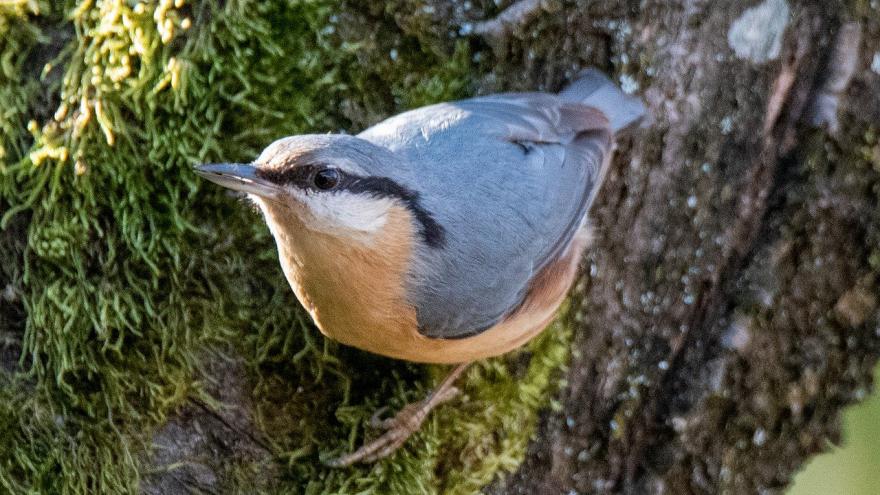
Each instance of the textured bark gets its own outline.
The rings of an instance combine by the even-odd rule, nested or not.
[[[159,468],[145,476],[141,485],[141,492],[146,495],[159,495],[201,493],[217,493],[229,481],[222,478],[239,462],[254,461],[263,468],[251,488],[256,490],[272,483],[276,475],[271,458],[272,449],[257,431],[252,416],[253,405],[248,390],[247,375],[240,362],[218,354],[207,357],[210,364],[206,370],[207,394],[223,406],[210,405],[198,400],[193,400],[153,435],[151,463]]]
[[[840,408],[863,395],[878,354],[876,275],[877,206],[877,144],[864,144],[865,131],[880,122],[880,77],[868,68],[878,47],[878,18],[861,18],[844,4],[793,3],[778,58],[761,63],[735,56],[727,38],[731,26],[746,8],[741,3],[647,2],[627,17],[634,35],[626,53],[651,60],[652,77],[640,77],[653,119],[623,147],[593,213],[600,233],[588,263],[592,272],[582,296],[584,323],[579,332],[560,413],[548,413],[520,471],[486,491],[494,493],[752,493],[782,489],[807,458],[839,438]],[[861,147],[873,154],[873,169],[858,164]],[[824,125],[833,137],[804,123]]]
[[[599,66],[645,99],[650,114],[641,127],[620,140],[616,161],[592,211],[597,238],[585,262],[585,277],[571,297],[579,313],[571,363],[560,396],[561,410],[544,414],[525,461],[514,474],[499,476],[486,493],[760,493],[782,490],[805,460],[839,438],[840,411],[870,391],[870,374],[880,353],[877,289],[880,270],[880,126],[880,66],[872,70],[872,60],[880,60],[880,10],[864,1],[839,2],[768,0],[764,2],[636,1],[525,1],[494,20],[483,17],[492,5],[465,6],[431,0],[405,3],[393,17],[400,31],[448,49],[464,35],[481,58],[476,93],[510,90],[557,90],[582,67]],[[152,464],[164,467],[144,475],[141,488],[144,493],[220,492],[229,473],[244,462],[265,462],[265,469],[250,475],[257,488],[271,489],[283,475],[255,424],[247,374],[237,359],[216,355],[205,368],[205,389],[223,408],[192,401],[153,436]],[[0,269],[0,370],[15,368],[25,312],[15,290],[20,273]],[[339,27],[354,38],[370,30],[378,15],[347,5]],[[341,111],[355,125],[365,125],[385,117],[381,110],[340,103]],[[19,224],[3,232],[0,245],[20,254],[26,228]]]
[[[491,35],[496,65],[482,81],[479,91],[557,89],[582,65],[606,67],[609,60],[643,94],[651,112],[643,127],[621,142],[615,165],[592,213],[598,230],[583,286],[573,297],[583,308],[560,412],[546,413],[522,467],[486,488],[487,493],[751,493],[782,489],[805,460],[839,438],[839,414],[843,407],[865,394],[880,347],[877,331],[876,266],[869,262],[878,239],[877,170],[878,145],[865,142],[864,134],[880,120],[880,78],[870,70],[871,56],[878,48],[878,21],[845,4],[767,2],[776,8],[754,14],[778,16],[780,3],[790,9],[778,47],[766,39],[737,47],[728,33],[749,5],[736,2],[606,2],[546,6],[540,2],[526,2],[539,12],[519,12],[493,24],[477,24],[476,33]],[[433,26],[480,21],[438,4]],[[190,411],[165,430],[191,427]],[[248,436],[213,418],[225,435]],[[873,158],[854,158],[873,145]]]

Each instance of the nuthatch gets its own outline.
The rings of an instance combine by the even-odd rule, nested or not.
[[[356,135],[296,135],[273,142],[252,164],[213,164],[196,167],[198,174],[222,186],[246,193],[262,212],[277,244],[282,269],[296,295],[323,334],[339,342],[382,355],[418,362],[459,364],[448,378],[423,401],[407,406],[396,416],[382,422],[388,432],[355,452],[329,463],[336,466],[377,459],[392,453],[418,428],[430,410],[455,395],[453,383],[471,361],[502,354],[525,344],[549,324],[576,276],[579,259],[588,242],[587,211],[603,179],[612,153],[614,133],[638,120],[645,112],[640,100],[625,95],[600,72],[589,69],[558,95],[539,93],[500,94],[428,106],[394,116]]]

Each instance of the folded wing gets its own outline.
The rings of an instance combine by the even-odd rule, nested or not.
[[[502,94],[430,106],[401,114],[361,133],[360,137],[385,146],[404,157],[411,168],[406,171],[394,171],[394,177],[404,177],[410,187],[419,192],[422,203],[446,230],[446,244],[441,248],[421,247],[416,254],[411,293],[422,334],[439,338],[461,338],[477,333],[498,323],[521,303],[534,276],[563,252],[585,221],[586,213],[601,182],[611,152],[613,130],[605,111],[585,103],[590,95],[573,91],[560,96],[541,93]],[[587,89],[605,88],[601,80]]]

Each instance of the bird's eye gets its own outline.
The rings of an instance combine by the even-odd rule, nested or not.
[[[339,183],[339,173],[336,169],[329,168],[318,171],[314,176],[313,181],[316,188],[322,190],[328,190],[333,188]]]

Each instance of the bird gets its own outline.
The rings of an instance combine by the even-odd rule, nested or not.
[[[414,362],[456,365],[449,374],[424,400],[407,405],[392,418],[371,421],[386,432],[356,451],[324,462],[333,468],[374,461],[394,453],[420,426],[431,410],[456,396],[455,382],[472,362],[504,354],[525,344],[548,326],[577,276],[580,259],[592,236],[587,214],[610,164],[617,134],[636,126],[646,111],[640,99],[623,91],[598,69],[587,69],[559,93],[536,92],[502,93],[430,105],[400,113],[356,134],[305,134],[274,140],[252,163],[213,163],[196,166],[195,173],[214,183],[245,194],[261,212],[277,245],[281,268],[296,297],[324,335],[343,344],[391,358]]]

